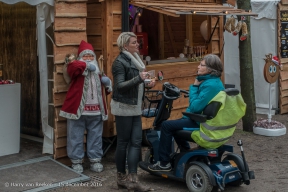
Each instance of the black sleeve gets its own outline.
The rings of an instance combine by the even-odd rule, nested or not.
[[[116,60],[113,64],[112,67],[112,71],[114,84],[114,88],[118,90],[120,92],[124,92],[131,89],[132,88],[139,85],[139,84],[143,82],[139,74],[133,78],[129,80],[127,80],[125,79],[127,71],[128,70],[120,61]]]

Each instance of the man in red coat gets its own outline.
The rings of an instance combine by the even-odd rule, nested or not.
[[[100,75],[100,71],[97,63],[95,54],[92,45],[84,41],[81,41],[78,51],[78,59],[70,63],[67,68],[67,72],[71,79],[70,87],[67,93],[66,98],[60,112],[60,116],[67,118],[67,153],[72,163],[72,168],[79,173],[83,172],[83,168],[82,164],[84,156],[84,146],[83,139],[85,130],[87,130],[87,155],[90,161],[90,168],[92,171],[99,172],[103,171],[103,166],[101,163],[101,159],[103,154],[102,143],[103,121],[108,120],[108,114],[106,106],[105,91],[108,93],[112,91],[111,81],[108,77]]]

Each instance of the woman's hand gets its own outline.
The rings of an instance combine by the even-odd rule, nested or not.
[[[199,85],[203,82],[202,81],[198,81],[198,79],[195,79],[194,85]]]
[[[148,78],[149,78],[149,76],[148,72],[140,72],[139,74],[142,80],[144,80]]]
[[[151,81],[147,84],[145,84],[146,89],[147,88],[151,88],[155,86],[156,85],[155,78],[149,80]]]
[[[156,82],[155,81],[151,81],[150,83],[146,85],[146,87],[151,88],[155,86]]]

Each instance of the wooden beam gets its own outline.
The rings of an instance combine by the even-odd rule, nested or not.
[[[288,71],[281,71],[280,69],[280,77],[281,81],[288,80]]]
[[[54,141],[54,145],[57,147],[55,148],[66,147],[67,145],[67,137],[62,137],[60,138],[55,138]]]
[[[189,46],[192,47],[193,45],[193,33],[192,24],[193,20],[192,15],[186,15],[186,39],[189,39]],[[187,50],[188,52],[190,51],[188,50]]]
[[[66,97],[66,93],[54,93],[53,96],[53,103],[55,107],[60,106],[62,106]],[[55,92],[54,89],[53,92]]]
[[[171,79],[176,78],[180,78],[196,76],[197,74],[197,68],[200,62],[179,62],[175,63],[167,63],[163,64],[147,65],[146,68],[147,71],[151,70],[155,70],[155,72],[162,71],[164,75],[164,79],[165,77],[165,76],[170,78]],[[174,72],[177,71],[177,73]],[[166,82],[166,79],[165,80]]]
[[[119,52],[120,51],[114,51],[114,47],[116,48],[115,49],[119,50],[117,46],[114,46],[112,42],[116,41],[116,40],[120,34],[121,31],[118,30],[116,33],[113,29],[115,25],[117,28],[122,27],[121,21],[122,22],[120,14],[115,15],[110,13],[118,12],[116,13],[121,13],[122,8],[122,4],[121,1],[107,0],[101,4],[102,14],[101,13],[102,22],[102,52],[104,60],[103,62],[104,70],[104,71],[108,77],[112,77],[112,66],[114,59],[118,56]],[[104,123],[103,130],[103,137],[108,137],[115,136],[116,134],[116,126],[114,125],[113,114],[112,116],[110,109],[108,112],[108,121]],[[107,103],[111,104],[110,103],[111,99],[111,94],[105,99],[107,99]],[[114,36],[115,33],[115,38]]]
[[[58,86],[67,86],[67,84],[65,80],[64,79],[63,75],[55,72],[53,74],[54,88]],[[56,90],[55,90],[54,89],[55,93],[59,92]]]
[[[55,123],[54,132],[54,138],[66,137],[67,135],[67,122],[65,121],[57,121],[55,118],[55,122],[54,125]],[[59,112],[57,112],[57,115],[59,115]]]
[[[84,3],[72,3],[58,2],[60,3],[55,3],[54,8],[55,17],[86,17],[87,15],[87,9],[86,2]]]
[[[55,17],[54,24],[54,31],[85,31],[86,29],[86,19],[84,18],[63,18]]]
[[[58,148],[57,147],[55,143],[54,144],[54,159],[62,158],[63,157],[67,157],[67,151],[66,147]]]
[[[225,2],[233,6],[234,8],[236,5],[236,0],[228,0]]]
[[[288,113],[288,105],[284,105],[286,106],[280,106],[280,114],[284,114]]]
[[[280,86],[280,97],[287,97],[288,95],[288,89],[286,90],[282,90]]]
[[[280,105],[283,106],[288,104],[288,97],[281,97]]]
[[[164,20],[163,16],[165,15],[159,13],[159,30],[158,28],[159,32],[159,57],[160,59],[164,59],[164,35],[165,35],[164,30]]]
[[[284,80],[286,81],[278,81],[280,82],[280,86],[282,90],[284,90],[288,89],[288,80]]]
[[[288,6],[286,5],[281,4],[283,3],[278,3],[279,10],[282,11],[287,11],[288,10]]]
[[[66,54],[71,53],[75,54],[76,56],[78,51],[78,46],[81,43],[79,42],[78,41],[78,45],[73,46],[60,46],[62,47],[54,45],[54,50],[53,48],[54,54],[54,64],[63,64],[64,62],[64,61]]]
[[[87,41],[87,37],[86,32],[56,32],[54,33],[55,39],[55,45],[58,46],[66,46],[75,45],[79,45],[82,40]]]
[[[288,63],[288,58],[281,58],[280,60],[281,64],[283,64]]]
[[[220,53],[222,55],[219,55],[221,60],[224,66],[224,53],[225,55],[224,50],[224,31],[223,27],[220,26],[224,26],[223,16],[219,16],[219,21],[217,30],[218,30],[219,39]],[[224,75],[223,76],[223,82],[225,82]],[[223,70],[223,73],[221,74],[225,74]],[[222,68],[224,69],[224,67]]]
[[[137,3],[131,2],[130,2],[132,5],[143,8],[153,11],[167,15],[175,17],[180,17],[180,15],[177,15],[174,11],[168,10],[164,10],[166,11],[161,10],[161,7],[160,9],[158,8],[159,9],[156,8],[145,6],[142,5]]]
[[[53,124],[55,124],[59,121],[66,121],[67,119],[63,117],[59,116],[59,115],[61,108],[62,107],[55,107],[55,123]],[[65,123],[65,127],[66,129],[66,125]]]
[[[168,16],[166,15],[164,15],[164,18],[168,32],[168,34],[172,48],[173,48],[174,57],[177,57],[178,56],[176,48],[174,39],[173,32],[171,28],[171,27]]]

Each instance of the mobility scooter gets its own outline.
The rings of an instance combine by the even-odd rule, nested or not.
[[[194,192],[210,192],[213,188],[219,191],[223,191],[226,185],[229,184],[235,186],[239,186],[243,184],[250,185],[250,180],[255,178],[253,171],[250,171],[244,155],[241,139],[236,143],[241,149],[241,155],[233,153],[233,146],[225,144],[216,149],[207,149],[199,147],[194,150],[183,151],[174,150],[174,146],[172,146],[171,163],[173,169],[169,172],[160,171],[156,172],[148,169],[148,166],[155,163],[159,160],[158,152],[158,148],[160,140],[161,128],[161,123],[169,118],[174,100],[178,99],[183,92],[184,96],[188,97],[188,92],[180,89],[172,84],[164,82],[162,91],[152,90],[146,90],[145,97],[143,104],[143,116],[147,118],[154,118],[153,129],[147,130],[145,135],[147,143],[150,149],[146,152],[144,161],[139,162],[139,167],[151,174],[165,178],[186,182],[189,191]],[[218,102],[210,102],[204,109],[202,114],[195,114],[183,112],[184,115],[198,122],[203,122],[216,116],[221,104]],[[183,130],[177,131],[175,136],[182,138],[193,143],[191,136],[193,129],[183,128]],[[226,95],[233,96],[239,94],[238,90],[234,88],[225,89]]]

